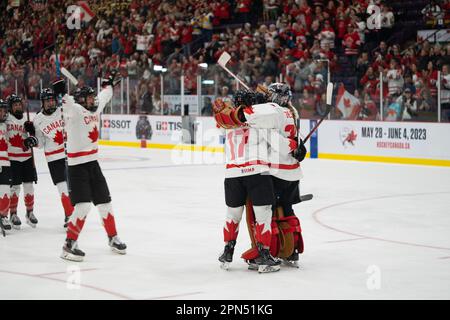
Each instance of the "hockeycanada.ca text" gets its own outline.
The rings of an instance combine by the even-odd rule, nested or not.
[[[207,306],[203,307],[189,306],[183,303],[183,306],[177,307],[176,314],[179,315],[202,315],[205,319],[209,314],[232,315],[272,315],[272,305],[220,305],[220,308],[215,308]]]

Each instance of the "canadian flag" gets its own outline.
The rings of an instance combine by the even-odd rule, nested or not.
[[[337,101],[337,107],[342,114],[342,119],[355,119],[358,115],[360,110],[361,104],[358,98],[346,91],[344,86],[345,85],[341,84],[338,90]]]
[[[80,20],[86,22],[86,23],[93,19],[95,15],[93,11],[90,8],[86,1],[78,1],[77,4],[79,6],[80,10],[80,17],[79,15]]]

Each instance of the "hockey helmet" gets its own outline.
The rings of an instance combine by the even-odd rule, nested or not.
[[[5,101],[1,99],[0,100],[0,123],[2,123],[6,121],[8,110],[8,103]]]
[[[77,89],[74,93],[74,95],[75,101],[89,111],[94,112],[97,110],[98,106],[98,100],[95,91],[92,87],[84,86],[85,87],[77,88]],[[88,97],[93,97],[93,100],[88,100]]]
[[[56,103],[54,92],[51,88],[44,88],[40,93],[41,107],[44,113],[49,115],[55,112],[57,108]]]
[[[292,97],[292,93],[290,89],[289,85],[288,85],[284,83],[273,83],[268,86],[269,97],[268,97],[270,101],[284,107],[287,107],[289,102],[290,101]]]
[[[8,109],[8,111],[12,114],[18,119],[22,119],[23,115],[23,109],[22,98],[15,94],[11,94],[7,99]],[[17,106],[17,104],[20,104],[20,109],[14,109],[15,106]]]

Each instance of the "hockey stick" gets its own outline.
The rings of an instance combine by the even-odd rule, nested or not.
[[[311,200],[313,198],[313,194],[308,194],[300,196],[300,202],[303,202]]]
[[[333,87],[333,83],[329,82],[327,86],[326,101],[326,111],[324,115],[322,117],[317,123],[314,127],[305,138],[303,141],[304,143],[308,141],[311,136],[318,128],[324,119],[327,117],[331,110],[332,106],[331,107],[332,99]]]
[[[69,79],[70,82],[76,86],[78,85],[78,80],[66,69],[67,68],[61,67],[60,71],[65,77]]]
[[[226,65],[229,61],[231,58],[230,54],[226,53],[228,52],[223,52],[219,58],[218,61],[219,66],[220,66],[226,71],[235,79],[245,88],[250,91],[252,90],[236,75],[227,68]]]
[[[65,128],[64,113],[62,101],[62,94],[58,94],[57,99],[57,105],[61,110],[61,117],[63,141],[65,157],[65,170],[68,192],[70,193],[71,188],[70,185],[68,166],[67,140],[66,132]],[[61,71],[65,75],[70,74],[69,80],[75,79],[76,83],[75,85],[78,84],[75,77],[68,72],[64,67],[62,69],[61,67],[58,55],[58,39],[56,35],[55,40],[55,62],[57,77],[59,80],[61,77]]]
[[[38,180],[37,174],[35,161],[34,152],[34,151],[33,147],[30,148],[33,165],[34,170],[35,174],[35,179],[34,181],[36,185]],[[27,121],[30,122],[29,105],[28,106],[27,90],[24,81],[23,86],[24,91],[24,95],[26,98],[27,102],[26,111]],[[27,135],[30,136],[30,134]]]

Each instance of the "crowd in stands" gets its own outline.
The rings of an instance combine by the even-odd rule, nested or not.
[[[67,9],[74,1],[62,0],[22,0],[0,4],[0,10],[6,14],[0,22],[0,94],[3,98],[15,90],[25,90],[28,98],[37,98],[41,83],[47,86],[55,76],[55,54],[54,45],[57,38],[60,62],[84,83],[96,87],[98,77],[118,68],[123,76],[129,77],[132,85],[130,92],[131,111],[169,114],[173,111],[161,104],[160,73],[153,68],[157,64],[168,69],[164,74],[164,95],[179,94],[181,89],[180,78],[183,74],[185,94],[197,94],[197,75],[215,80],[214,86],[203,86],[202,93],[210,95],[219,94],[224,86],[232,94],[237,84],[214,63],[224,50],[231,54],[230,69],[251,86],[261,83],[268,84],[276,80],[288,82],[294,93],[294,105],[302,110],[304,116],[321,115],[326,85],[330,71],[332,81],[340,81],[347,76],[352,80],[345,83],[347,90],[361,101],[361,112],[355,114],[356,119],[380,119],[379,111],[373,105],[379,106],[381,95],[386,106],[400,99],[407,112],[400,119],[414,118],[421,112],[436,112],[437,74],[441,70],[442,104],[446,109],[450,104],[450,79],[448,75],[450,46],[425,39],[420,42],[388,42],[396,29],[396,14],[387,1],[373,0],[239,0],[232,1],[162,0],[88,1],[88,7],[96,16],[88,22],[89,13],[83,11],[81,29],[67,27]],[[425,18],[449,19],[450,0],[430,1],[421,11]],[[380,20],[373,20],[374,14],[367,14],[367,7],[372,4],[380,8]],[[200,67],[203,63],[209,64],[207,69]],[[381,72],[383,85],[379,85]],[[210,112],[204,107],[205,115]]]

